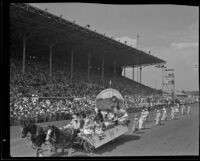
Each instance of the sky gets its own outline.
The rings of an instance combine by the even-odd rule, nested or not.
[[[134,47],[137,47],[141,50],[146,51],[151,51],[151,54],[166,61],[166,67],[175,70],[175,90],[199,90],[199,75],[198,68],[195,68],[195,64],[199,66],[199,7],[194,6],[174,5],[119,5],[103,4],[81,3],[32,3],[30,4],[43,10],[47,8],[47,11],[54,14],[70,21],[74,21],[75,19],[76,24],[83,26],[89,24],[91,30],[95,30],[99,33],[105,33],[106,35],[122,42],[127,41],[127,44]],[[157,68],[154,66],[142,67],[142,83],[153,88],[160,89],[162,88],[162,74],[161,69]],[[126,68],[126,77],[132,78],[132,68]],[[137,82],[137,69],[135,69],[134,77]],[[139,34],[138,47],[137,45],[137,34]]]

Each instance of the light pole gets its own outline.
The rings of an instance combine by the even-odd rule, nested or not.
[[[157,94],[157,81],[155,79],[155,97]]]
[[[164,84],[164,71],[163,73],[164,69],[165,68],[166,68],[165,64],[159,64],[154,67],[158,68],[162,68],[162,96],[164,94],[163,90]]]
[[[163,72],[165,67],[166,69],[166,66],[164,65],[161,66],[162,70],[162,91],[163,93],[164,80],[164,73]]]

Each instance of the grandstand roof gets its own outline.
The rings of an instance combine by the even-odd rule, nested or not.
[[[73,48],[81,48],[82,54],[85,54],[85,58],[89,52],[92,56],[100,60],[104,55],[105,63],[106,64],[114,65],[110,62],[116,61],[116,66],[129,66],[136,65],[134,66],[140,65],[144,66],[162,63],[166,63],[165,61],[149,54],[127,45],[119,42],[102,34],[100,34],[85,27],[80,26],[74,23],[57,16],[27,4],[17,3],[12,3],[10,6],[10,26],[11,34],[15,33],[19,34],[27,30],[30,33],[38,34],[39,36],[47,39],[47,35],[51,35],[51,38],[58,40],[58,42],[62,42],[59,47],[64,49],[67,45],[76,46]],[[37,36],[33,42],[39,41]],[[55,53],[58,54],[58,52]]]

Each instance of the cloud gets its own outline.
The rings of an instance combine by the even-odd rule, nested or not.
[[[196,21],[190,24],[191,25],[186,26],[181,30],[180,30],[177,31],[164,33],[159,37],[166,41],[173,42],[185,42],[183,41],[187,40],[187,42],[198,42],[199,38],[199,21]]]
[[[119,41],[119,39],[121,43],[125,43],[126,40],[126,44],[130,46],[135,47],[137,46],[137,40],[129,37],[128,36],[124,36],[120,38],[116,38],[115,40]]]
[[[177,49],[187,48],[194,47],[198,47],[198,42],[182,42],[178,43],[171,43],[171,46]]]

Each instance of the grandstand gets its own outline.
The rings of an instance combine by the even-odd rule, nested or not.
[[[151,88],[127,78],[121,75],[123,67],[142,66],[146,66],[165,63],[165,61],[132,47],[117,41],[104,35],[88,29],[87,27],[83,27],[57,16],[27,4],[19,3],[11,3],[10,7],[9,21],[10,27],[10,95],[11,101],[16,99],[16,96],[31,96],[32,94],[36,94],[42,97],[85,97],[94,99],[99,92],[103,89],[109,87],[109,81],[112,80],[112,87],[118,90],[124,95],[135,95],[133,94],[149,95],[153,93],[154,89]]]

